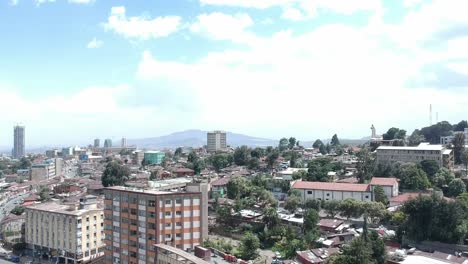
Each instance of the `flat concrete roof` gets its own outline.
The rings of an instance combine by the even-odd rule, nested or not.
[[[180,249],[168,245],[162,244],[155,244],[154,246],[157,248],[165,250],[177,255],[196,264],[209,264],[209,262],[208,262]]]

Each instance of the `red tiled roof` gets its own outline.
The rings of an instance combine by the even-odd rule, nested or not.
[[[411,199],[417,198],[420,194],[421,195],[425,196],[424,195],[428,196],[430,194],[426,193],[420,193],[415,192],[411,193],[404,193],[394,197],[390,198],[390,201],[393,202],[403,203]]]
[[[306,189],[319,190],[342,191],[361,192],[365,192],[369,191],[369,185],[367,184],[359,184],[343,183],[321,182],[298,181],[293,184],[292,188],[297,189]]]
[[[223,186],[228,184],[231,178],[229,177],[225,177],[221,178],[211,183],[211,186]]]
[[[336,228],[343,224],[344,222],[344,221],[336,219],[321,219],[317,225],[321,227]]]
[[[391,178],[377,177],[373,177],[371,180],[370,184],[372,185],[389,186],[393,186],[398,182],[396,178]]]
[[[187,168],[178,168],[173,171],[176,173],[182,173],[186,172],[189,173],[194,172],[194,170]]]

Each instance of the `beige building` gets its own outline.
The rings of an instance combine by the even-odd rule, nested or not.
[[[220,131],[213,131],[207,133],[207,150],[208,152],[212,152],[221,151],[227,149],[227,147],[226,132]]]
[[[453,151],[449,149],[442,145],[431,145],[428,143],[422,143],[416,147],[400,146],[382,146],[378,147],[376,151],[377,155],[377,163],[384,165],[391,165],[397,162],[413,162],[418,163],[424,160],[433,160],[437,162],[441,167],[445,167],[449,168],[453,167],[454,163]]]
[[[104,190],[105,196],[105,263],[120,263],[124,264],[135,263],[143,264],[148,263],[155,263],[156,252],[153,244],[166,244],[182,250],[189,251],[199,245],[208,237],[207,216],[207,184],[188,184],[185,192],[168,192],[152,190],[140,190],[122,187],[109,187]]]
[[[88,195],[80,200],[79,205],[75,204],[69,205],[52,202],[26,207],[26,228],[25,241],[28,246],[36,255],[41,254],[49,254],[52,256],[59,257],[60,262],[71,263],[87,263],[102,257],[104,253],[103,234],[103,209],[99,207],[95,196]]]

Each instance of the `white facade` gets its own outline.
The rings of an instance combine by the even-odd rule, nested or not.
[[[353,199],[361,201],[368,201],[368,202],[372,201],[372,192],[361,192],[343,191],[321,190],[314,190],[300,190],[302,191],[301,195],[304,200],[311,200],[315,199],[328,201],[329,200],[337,200],[339,201],[347,199]]]
[[[225,150],[227,147],[226,132],[220,131],[214,131],[212,132],[208,132],[207,135],[207,149],[209,152],[213,152],[223,150]]]
[[[377,155],[377,163],[384,165],[391,165],[396,162],[414,162],[418,163],[424,160],[433,160],[437,162],[440,167],[446,167],[451,168],[453,165],[453,152],[442,145],[429,145],[429,143],[421,143],[420,145],[415,147],[399,146],[382,146],[378,147],[376,151]]]

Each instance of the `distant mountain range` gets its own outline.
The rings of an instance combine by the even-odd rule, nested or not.
[[[176,132],[168,135],[157,137],[138,139],[128,139],[128,145],[135,145],[143,149],[152,149],[175,148],[183,146],[188,147],[201,147],[207,144],[207,131],[199,130],[185,130],[187,131]],[[229,132],[226,132],[227,141],[229,145],[234,147],[244,145],[253,147],[260,146],[270,146],[276,145],[279,141],[269,139],[253,137],[241,134]]]
[[[185,130],[187,131],[176,132],[168,135],[157,137],[138,139],[129,139],[128,144],[137,146],[141,149],[157,149],[172,148],[172,149],[183,146],[188,147],[201,147],[207,144],[207,131],[199,130]],[[235,147],[245,145],[252,147],[256,147],[277,146],[279,139],[272,139],[260,138],[231,132],[227,132],[227,142],[231,147]],[[357,145],[365,143],[368,140],[360,139],[340,139],[342,144]],[[312,146],[313,141],[300,141],[301,145],[308,147]],[[326,143],[331,139],[321,140]]]

